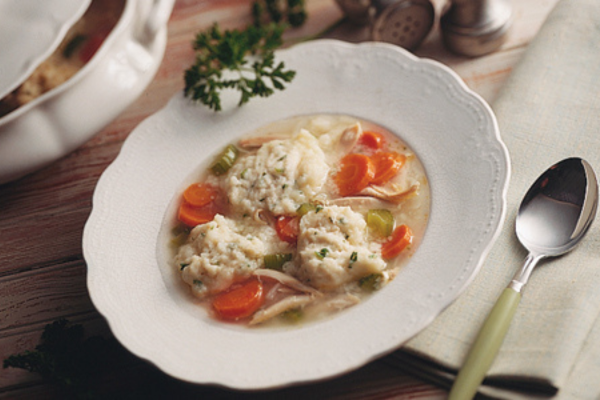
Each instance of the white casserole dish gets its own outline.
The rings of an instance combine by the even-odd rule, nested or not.
[[[13,1],[2,0],[0,4],[0,53],[2,57],[0,61],[0,98],[5,96],[22,83],[44,59],[51,55],[61,42],[68,30],[84,13],[90,4],[91,0],[46,0],[42,2],[29,0]]]
[[[6,115],[0,119],[0,184],[14,180],[43,167],[76,149],[114,119],[143,92],[155,74],[162,60],[167,38],[167,23],[175,0],[126,0],[123,12],[118,22],[91,60],[68,81]]]

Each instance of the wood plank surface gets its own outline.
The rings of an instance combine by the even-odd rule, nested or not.
[[[195,33],[217,22],[224,28],[241,28],[250,22],[250,0],[177,0],[168,27],[168,42],[164,60],[155,78],[143,94],[113,122],[78,149],[49,166],[17,181],[0,186],[0,358],[34,348],[45,325],[59,318],[67,318],[77,323],[82,323],[89,333],[110,337],[110,329],[92,305],[85,284],[86,268],[81,249],[82,231],[91,210],[94,187],[102,173],[115,158],[128,134],[145,118],[163,107],[171,97],[183,87],[183,71],[192,63],[194,55],[190,45]],[[445,397],[445,391],[411,377],[386,364],[385,360],[377,361],[347,375],[323,382],[259,394],[238,393],[216,388],[188,385],[167,377],[143,361],[135,360],[114,367],[123,372],[101,383],[105,393],[125,393],[129,390],[146,386],[157,389],[156,393],[179,393],[182,397],[203,395],[224,398],[242,397],[293,398],[315,397],[324,398],[394,398],[439,399]],[[522,0],[513,2],[514,22],[508,39],[501,49],[489,55],[477,58],[466,58],[450,53],[442,46],[437,26],[415,54],[437,60],[449,66],[475,91],[488,101],[492,101],[557,0]],[[368,40],[367,32],[346,22],[339,25],[343,15],[334,0],[306,0],[309,17],[305,26],[286,35],[287,45],[327,30],[325,37],[355,42]],[[64,393],[38,376],[18,369],[0,369],[0,398],[61,398]],[[441,9],[446,2],[435,0],[436,8]]]

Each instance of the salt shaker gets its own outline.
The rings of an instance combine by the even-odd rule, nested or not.
[[[336,0],[351,22],[362,25],[369,25],[372,40],[391,43],[410,50],[415,48],[423,41],[430,31],[433,25],[435,16],[433,4],[428,0]]]

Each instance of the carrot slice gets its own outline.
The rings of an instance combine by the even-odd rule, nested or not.
[[[277,218],[275,226],[278,236],[281,240],[291,244],[295,244],[297,242],[297,238],[299,230],[299,217],[281,216]]]
[[[401,253],[406,247],[412,243],[413,239],[413,234],[410,228],[406,225],[399,225],[393,232],[389,240],[383,243],[382,248],[382,258],[388,260],[395,257]]]
[[[375,169],[370,157],[362,154],[349,154],[341,159],[339,172],[334,176],[334,180],[337,186],[341,196],[346,196],[357,193],[366,187],[374,177]]]
[[[178,219],[185,224],[191,227],[209,222],[213,220],[215,216],[219,211],[218,206],[214,203],[209,203],[202,207],[195,207],[185,202],[179,207]]]
[[[214,297],[212,305],[219,316],[225,319],[234,320],[247,317],[253,314],[264,302],[264,291],[263,284],[256,279],[250,279],[242,284],[219,294]]]
[[[392,152],[378,152],[372,156],[372,160],[375,167],[375,174],[370,183],[378,185],[384,184],[395,176],[405,163],[407,156]]]
[[[89,38],[83,46],[80,51],[79,57],[82,62],[86,63],[92,58],[103,43],[105,39],[108,35],[109,31],[105,31],[107,32],[102,32],[94,35]]]
[[[215,201],[219,195],[219,190],[218,188],[208,184],[196,183],[192,184],[184,191],[183,196],[184,201],[193,206],[197,207],[201,207],[206,205],[211,202]]]
[[[363,145],[370,148],[377,150],[382,148],[384,141],[384,139],[382,135],[378,133],[370,131],[364,131],[359,139],[359,144]]]

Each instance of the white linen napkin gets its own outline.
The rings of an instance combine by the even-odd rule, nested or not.
[[[444,385],[450,386],[486,316],[525,258],[526,250],[518,243],[514,230],[516,212],[526,190],[546,168],[565,158],[574,156],[584,158],[600,174],[600,0],[561,0],[550,14],[538,34],[531,43],[492,106],[498,119],[501,135],[510,152],[512,172],[508,193],[507,218],[499,238],[471,286],[425,330],[412,339],[398,352],[387,358],[403,369]],[[558,399],[596,399],[600,397],[600,221],[596,221],[579,246],[573,252],[558,258],[541,261],[523,292],[522,300],[499,353],[479,392],[492,397],[516,399],[553,396]]]

